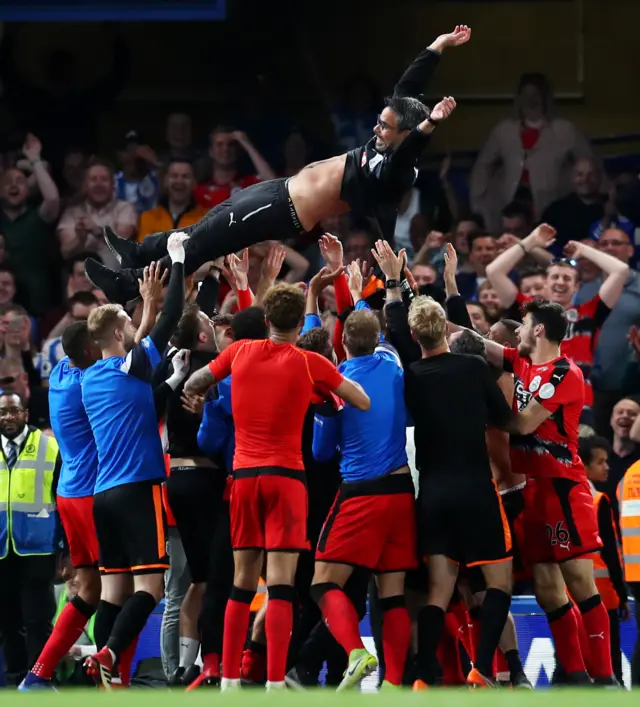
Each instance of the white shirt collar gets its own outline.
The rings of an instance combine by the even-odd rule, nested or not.
[[[26,424],[22,432],[12,440],[8,440],[10,439],[1,434],[2,448],[6,456],[8,449],[8,445],[10,441],[13,441],[17,446],[19,450],[24,442],[28,436],[29,432],[28,426]]]

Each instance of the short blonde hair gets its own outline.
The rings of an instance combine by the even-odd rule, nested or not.
[[[432,298],[427,296],[419,296],[413,300],[409,309],[408,322],[411,330],[423,348],[429,350],[442,345],[446,337],[447,327],[447,319],[445,311],[441,305]]]
[[[122,316],[125,312],[122,306],[117,304],[106,304],[99,307],[90,312],[87,322],[88,331],[90,336],[100,345],[105,343],[116,328],[122,327],[123,321]]]

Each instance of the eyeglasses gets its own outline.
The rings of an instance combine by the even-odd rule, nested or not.
[[[377,115],[377,125],[382,129],[386,129],[393,130],[397,129],[397,126],[395,126],[391,125],[382,119],[381,115]]]
[[[550,265],[561,265],[568,266],[573,268],[577,268],[578,263],[576,259],[562,258],[557,258],[552,261]]]

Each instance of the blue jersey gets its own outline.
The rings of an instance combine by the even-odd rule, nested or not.
[[[396,354],[379,347],[374,354],[355,358],[342,363],[338,369],[344,376],[360,384],[371,399],[371,407],[367,412],[360,411],[347,404],[341,412],[331,418],[316,414],[314,421],[313,455],[319,461],[327,461],[334,455],[337,447],[341,454],[340,469],[344,482],[354,482],[380,477],[408,464],[406,449],[406,417],[403,373]]]
[[[65,357],[52,370],[49,377],[49,401],[51,426],[60,450],[62,465],[57,491],[60,496],[67,498],[75,498],[93,495],[98,465],[98,453],[89,421],[82,400],[82,381],[85,371],[69,366],[69,359]]]
[[[207,401],[204,406],[203,415],[197,438],[200,449],[209,456],[223,455],[227,469],[231,471],[233,467],[233,457],[235,450],[235,432],[232,415],[231,400],[231,375],[220,382],[217,387],[218,397]]]
[[[62,337],[58,337],[47,340],[44,344],[42,350],[34,359],[34,365],[42,380],[48,380],[54,367],[65,357],[64,351],[62,347]]]
[[[112,357],[99,361],[85,371],[82,382],[82,398],[97,445],[99,462],[95,494],[125,484],[165,478],[165,468],[151,381],[153,370],[160,362],[161,358],[151,338],[147,337],[130,351],[126,357]]]

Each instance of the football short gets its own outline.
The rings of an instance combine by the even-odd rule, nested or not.
[[[99,551],[93,515],[94,496],[89,496],[74,498],[67,498],[58,495],[56,500],[57,508],[67,541],[73,566],[77,569],[93,567],[97,569],[99,561]]]
[[[538,563],[561,563],[599,550],[602,546],[592,494],[586,478],[580,481],[564,478],[554,477],[550,478],[529,478],[523,492],[525,504],[523,515],[523,523],[526,542],[523,549],[526,562],[531,565]]]
[[[531,577],[531,570],[526,560],[526,556],[524,550],[525,545],[524,526],[524,487],[501,494],[501,498],[511,533],[513,556],[513,567],[514,581],[520,582],[529,580]]]
[[[104,574],[124,573],[147,574],[164,572],[169,566],[166,538],[166,518],[162,501],[161,480],[151,480],[121,485],[98,493],[94,497],[94,518],[100,553],[100,571]]]
[[[301,552],[310,548],[307,536],[307,492],[303,471],[277,467],[261,467],[235,470],[230,499],[231,533],[233,550],[258,550],[292,552]]]
[[[344,564],[367,569],[379,573],[407,571],[418,566],[415,502],[415,493],[411,474],[388,475],[374,479],[342,484],[320,535],[316,553],[316,561]]]
[[[209,574],[210,550],[211,539],[215,532],[226,483],[226,472],[208,467],[191,467],[174,467],[166,481],[167,499],[178,529],[193,583],[205,583]]]
[[[457,474],[452,472],[446,475],[442,474],[425,475],[421,480],[418,507],[419,547],[422,556],[442,555],[459,564],[469,567],[509,560],[512,555],[511,534],[500,496],[490,474],[476,473]]]

